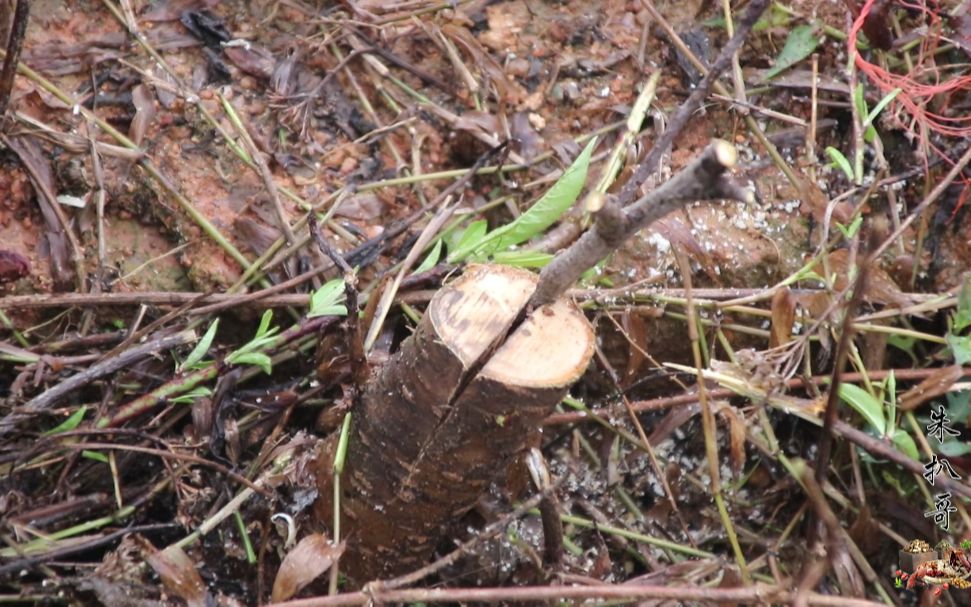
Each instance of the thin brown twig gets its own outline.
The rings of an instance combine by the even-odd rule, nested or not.
[[[692,279],[690,265],[685,254],[679,251],[677,257],[686,290],[688,329],[693,361],[697,372],[697,383],[702,421],[706,458],[712,494],[725,532],[734,554],[743,582],[746,586],[751,584],[751,575],[747,561],[738,540],[738,535],[727,509],[721,485],[720,472],[721,465],[717,442],[717,427],[706,385],[702,378],[702,360],[697,318],[692,292]]]
[[[631,407],[636,412],[656,411],[684,405],[697,403],[699,399],[697,392],[632,402]],[[593,416],[609,418],[614,414],[606,409],[594,409],[589,412],[568,412],[552,414],[544,420],[544,425],[553,426],[590,421]],[[922,380],[938,372],[937,368],[925,369],[897,369],[868,371],[867,376],[872,380],[882,380],[893,373],[897,382]],[[786,388],[791,389],[803,387],[808,383],[825,386],[830,380],[830,375],[813,377],[808,381],[800,377],[791,378],[785,383]],[[716,400],[737,396],[736,392],[726,388],[708,390],[709,398]],[[843,373],[843,383],[854,383],[862,380],[862,373]],[[971,367],[963,367],[961,377],[971,377]]]
[[[169,450],[156,449],[148,447],[110,443],[83,443],[60,444],[61,447],[75,450],[105,450],[128,451],[157,456],[163,458],[174,459],[209,467],[254,491],[259,493],[265,497],[274,497],[273,492],[260,486],[242,475],[215,461],[192,454]]]
[[[857,275],[852,290],[852,294],[843,311],[844,315],[841,329],[835,353],[831,380],[823,419],[824,423],[823,435],[820,440],[816,461],[816,480],[821,486],[825,485],[831,456],[833,437],[833,427],[838,416],[840,398],[839,391],[843,371],[849,355],[852,337],[854,333],[853,318],[863,299],[868,283],[870,268],[874,258],[870,253],[874,246],[865,246],[859,257],[860,261],[857,265]]]
[[[349,341],[349,356],[354,384],[358,390],[362,390],[368,378],[368,361],[363,339],[363,334],[359,313],[359,294],[357,286],[357,275],[355,271],[340,254],[326,241],[321,233],[314,213],[309,213],[308,218],[308,228],[313,239],[323,255],[329,258],[342,271],[347,312],[346,324]]]
[[[515,602],[543,602],[560,600],[607,599],[660,599],[712,603],[783,604],[792,600],[795,594],[780,587],[762,584],[741,588],[708,588],[693,586],[658,586],[633,584],[615,585],[604,584],[589,586],[531,586],[484,588],[418,589],[344,593],[336,596],[308,598],[273,604],[268,607],[331,607],[377,603],[403,603],[426,602],[431,603],[490,602],[494,603]],[[866,600],[807,593],[808,604],[814,606],[853,607],[882,607],[882,603]]]
[[[0,74],[0,117],[4,116],[9,103],[10,96],[12,92],[14,80],[28,22],[30,5],[30,0],[16,0],[13,21],[6,44],[6,54]]]
[[[58,560],[71,555],[91,550],[111,543],[131,533],[141,534],[154,531],[160,531],[172,529],[179,527],[178,522],[158,523],[127,527],[102,536],[37,555],[25,556],[0,565],[0,576],[14,572],[35,567],[49,561]]]
[[[6,437],[21,422],[27,419],[32,415],[50,408],[61,398],[98,378],[103,377],[127,366],[145,357],[189,343],[197,337],[193,331],[181,331],[133,347],[115,356],[90,367],[64,380],[15,410],[0,420],[0,438]]]
[[[655,143],[636,171],[623,187],[618,195],[620,205],[625,206],[637,200],[639,188],[658,170],[662,157],[671,147],[675,139],[689,122],[693,114],[700,108],[701,104],[718,77],[731,65],[732,59],[741,47],[753,26],[769,4],[768,0],[754,0],[739,21],[734,35],[725,45],[703,79],[669,120],[665,131]],[[649,0],[642,0],[642,4],[657,20],[659,15]]]

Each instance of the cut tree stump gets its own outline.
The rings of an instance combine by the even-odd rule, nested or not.
[[[472,265],[463,276],[438,291],[413,335],[404,342],[396,355],[377,373],[354,410],[344,473],[341,482],[341,534],[348,542],[340,568],[357,583],[389,577],[420,567],[430,558],[447,525],[469,511],[489,485],[526,446],[529,438],[585,371],[593,353],[594,339],[590,324],[572,302],[561,298],[532,312],[491,356],[488,348],[508,332],[535,290],[537,277],[530,272],[503,266]],[[322,451],[319,463],[317,516],[323,521],[331,521],[333,443]]]

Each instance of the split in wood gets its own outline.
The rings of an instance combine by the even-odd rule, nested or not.
[[[369,385],[354,415],[342,489],[341,506],[348,545],[341,567],[358,582],[394,575],[422,565],[433,552],[447,525],[463,516],[514,457],[524,451],[531,435],[586,369],[594,347],[593,332],[580,310],[563,298],[536,311],[512,333],[484,365],[476,364],[501,336],[505,336],[534,291],[537,276],[527,271],[504,266],[472,266],[462,277],[439,290],[415,332]],[[316,513],[326,521],[331,511],[330,456],[325,448],[318,466],[321,499]]]
[[[725,172],[736,163],[736,152],[729,143],[716,139],[700,156],[662,186],[624,209],[608,197],[596,215],[594,226],[559,256],[538,277],[527,271],[504,266],[471,266],[463,276],[437,291],[417,329],[365,389],[353,418],[340,499],[348,546],[342,568],[358,583],[394,575],[425,564],[450,524],[458,521],[517,455],[521,454],[542,422],[586,370],[594,348],[593,332],[585,317],[563,294],[578,278],[646,225],[691,201],[718,199],[752,200],[753,194],[732,182]],[[333,510],[331,464],[336,440],[332,440],[318,461],[318,519],[328,521]],[[546,518],[555,516],[555,507],[550,501]],[[558,547],[549,551],[554,560]]]

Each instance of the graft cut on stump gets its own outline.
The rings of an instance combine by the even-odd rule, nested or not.
[[[561,298],[532,312],[492,354],[489,349],[509,331],[536,289],[537,276],[508,266],[471,266],[464,275],[437,292],[418,327],[368,387],[354,413],[342,485],[342,534],[348,542],[341,569],[359,583],[391,576],[419,567],[430,557],[446,525],[466,513],[509,461],[526,447],[529,437],[587,368],[595,344],[589,323],[571,302]],[[332,512],[328,449],[323,450],[320,463],[318,517],[328,521]]]

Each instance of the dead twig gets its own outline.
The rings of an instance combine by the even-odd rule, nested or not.
[[[4,438],[21,422],[33,415],[52,407],[59,399],[91,382],[128,366],[145,357],[189,343],[197,337],[194,331],[180,331],[131,348],[111,358],[94,365],[54,386],[4,417],[0,422],[0,438]]]
[[[739,21],[734,35],[723,48],[703,79],[670,119],[664,132],[651,149],[634,174],[623,187],[618,196],[620,205],[625,206],[636,199],[639,188],[653,174],[658,170],[663,155],[668,152],[674,141],[699,107],[718,77],[730,66],[734,57],[748,35],[751,29],[768,5],[768,0],[756,0],[750,3],[745,13]],[[650,2],[642,1],[645,8],[655,14],[656,10]]]
[[[618,202],[609,199],[603,208],[596,213],[596,223],[574,243],[555,257],[551,263],[542,270],[539,283],[529,303],[533,309],[555,300],[577,281],[583,273],[620,247],[631,236],[654,221],[691,202],[702,200],[730,199],[751,202],[754,197],[752,192],[738,186],[724,173],[736,163],[737,155],[732,145],[722,140],[714,140],[702,154],[669,180],[624,209]]]
[[[290,601],[271,605],[271,607],[331,607],[391,602],[398,603],[421,602],[435,603],[448,602],[515,602],[596,599],[659,599],[710,603],[785,604],[794,598],[795,594],[776,586],[762,584],[741,588],[708,588],[693,586],[665,586],[630,584],[619,585],[604,584],[583,586],[528,586],[518,587],[415,589],[382,591],[365,591]],[[884,603],[807,592],[808,605],[842,607],[880,607]]]
[[[323,237],[320,233],[315,214],[311,212],[308,216],[308,228],[314,240],[321,252],[329,258],[342,271],[346,302],[347,314],[346,324],[349,341],[349,356],[354,383],[358,390],[362,390],[368,378],[368,364],[359,313],[359,294],[357,286],[357,273],[347,262]]]
[[[844,308],[844,316],[835,354],[832,375],[824,417],[824,432],[820,442],[816,462],[816,481],[821,485],[825,485],[831,455],[833,436],[832,428],[838,417],[839,391],[842,375],[848,356],[854,330],[853,323],[855,313],[862,303],[867,286],[870,266],[874,259],[869,252],[876,246],[865,246],[860,256],[858,271],[851,296]]]
[[[28,21],[30,5],[29,0],[16,0],[12,25],[6,44],[6,54],[0,74],[0,118],[4,115],[8,106],[11,93]]]

